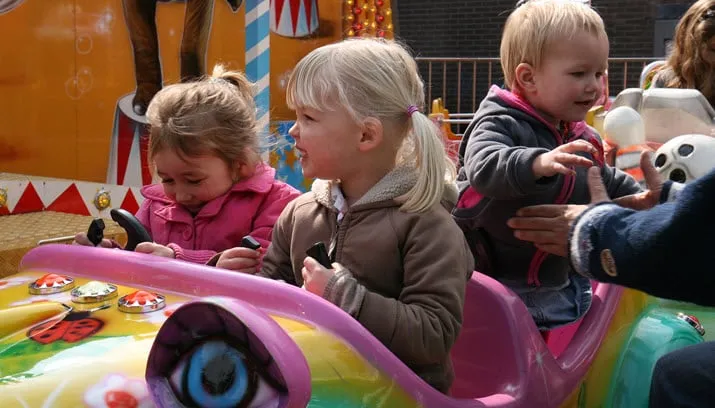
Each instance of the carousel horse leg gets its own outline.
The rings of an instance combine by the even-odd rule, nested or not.
[[[134,112],[138,115],[144,115],[147,107],[152,98],[162,88],[162,78],[156,22],[156,0],[123,0],[123,7],[125,19],[133,49],[135,69],[136,91],[132,104]]]
[[[188,0],[186,5],[184,27],[180,52],[181,64],[180,73],[182,82],[194,80],[206,74],[206,69],[205,64],[212,19],[212,13],[214,4],[214,0]]]

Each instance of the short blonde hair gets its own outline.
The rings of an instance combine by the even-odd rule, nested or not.
[[[258,124],[253,85],[240,71],[226,71],[222,65],[216,65],[211,75],[194,82],[180,83],[167,86],[155,95],[148,107],[146,116],[150,126],[149,155],[151,160],[158,151],[169,149],[187,157],[193,157],[209,154],[221,158],[231,169],[238,164],[254,165],[260,161],[259,134],[263,124]]]
[[[539,69],[548,50],[551,45],[565,38],[571,38],[580,33],[587,32],[599,37],[607,37],[603,21],[597,12],[587,4],[572,0],[531,0],[516,8],[507,19],[502,36],[500,50],[500,59],[506,85],[512,89],[514,85],[516,68],[520,63],[527,63]]]
[[[334,111],[336,106],[344,108],[357,124],[368,118],[376,118],[390,130],[396,130],[395,134],[386,134],[387,137],[396,137],[396,146],[400,146],[395,163],[415,166],[418,174],[416,184],[407,195],[402,210],[413,212],[425,211],[441,201],[447,182],[453,182],[455,174],[454,164],[447,156],[440,130],[422,111],[408,112],[423,106],[425,97],[424,84],[419,74],[415,60],[400,44],[389,40],[361,38],[347,40],[318,48],[312,51],[297,64],[288,81],[286,98],[289,108],[305,107],[323,111]]]

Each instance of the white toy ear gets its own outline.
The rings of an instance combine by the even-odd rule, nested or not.
[[[646,143],[645,130],[643,121],[639,113],[629,106],[619,106],[609,111],[606,115],[604,121],[604,136],[606,140],[617,145],[622,148]]]

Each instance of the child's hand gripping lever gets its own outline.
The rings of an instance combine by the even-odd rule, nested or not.
[[[243,237],[239,246],[225,250],[225,251],[218,253],[207,262],[208,265],[212,265],[221,268],[251,274],[255,274],[261,269],[259,268],[261,253],[261,244],[256,239],[249,235]]]
[[[318,242],[309,248],[306,253],[310,258],[306,258],[302,270],[302,275],[304,283],[303,288],[319,296],[323,295],[326,286],[328,282],[336,272],[333,268],[329,254],[323,242]],[[312,258],[320,265],[317,265],[313,260],[309,259]]]
[[[127,234],[127,243],[123,249],[133,252],[138,244],[144,242],[152,242],[153,240],[142,224],[140,223],[136,217],[129,212],[123,209],[112,209],[110,212],[111,218],[123,228],[124,228]]]
[[[248,235],[244,237],[243,236],[241,243],[241,247],[248,248],[254,250],[258,250],[262,246],[261,245],[256,239],[249,235]]]

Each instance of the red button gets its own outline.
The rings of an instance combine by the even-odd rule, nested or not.
[[[65,276],[56,274],[46,274],[35,281],[35,285],[38,287],[46,286],[44,287],[52,287],[56,285],[59,286],[64,285],[70,282],[69,278]]]
[[[129,304],[135,304],[144,305],[148,303],[155,303],[157,300],[157,296],[151,292],[143,291],[139,290],[127,295],[124,297],[125,301]]]

